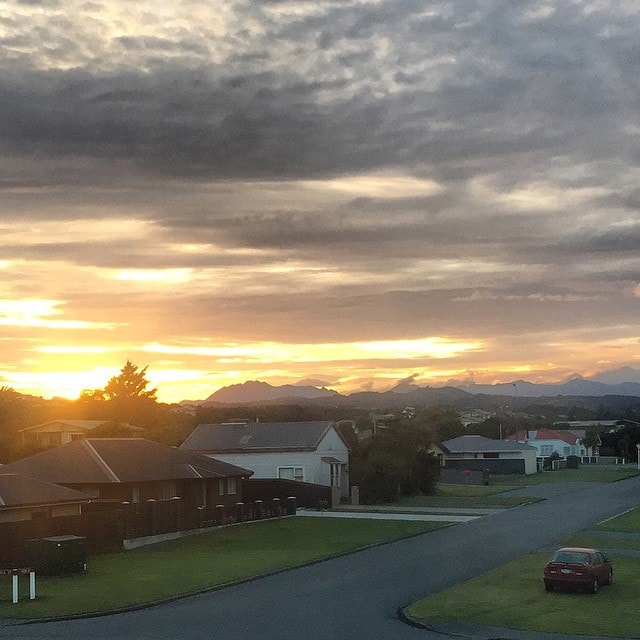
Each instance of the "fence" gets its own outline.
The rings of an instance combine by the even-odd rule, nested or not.
[[[28,562],[27,545],[30,539],[64,535],[75,535],[85,537],[88,553],[96,553],[121,550],[125,540],[167,534],[223,525],[238,522],[244,522],[296,514],[296,498],[291,496],[281,501],[278,497],[268,500],[259,499],[237,503],[233,505],[219,505],[212,507],[193,507],[184,504],[180,498],[140,503],[98,502],[90,503],[81,515],[56,517],[43,517],[24,521],[0,523],[0,567],[21,566]]]
[[[247,502],[262,499],[266,496],[277,497],[284,503],[290,497],[295,497],[297,506],[309,508],[321,508],[331,504],[331,487],[311,483],[282,479],[270,478],[272,479],[248,479],[243,482],[243,496]]]

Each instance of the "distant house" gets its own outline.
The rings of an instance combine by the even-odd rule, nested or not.
[[[92,499],[138,503],[151,500],[167,500],[178,497],[182,499],[185,506],[196,507],[200,506],[233,505],[242,500],[242,481],[251,475],[252,471],[213,458],[162,444],[137,438],[97,438],[78,440],[3,466],[2,473],[20,474],[80,491],[89,495]]]
[[[60,446],[70,442],[88,437],[92,430],[110,422],[107,420],[89,420],[60,419],[24,428],[18,431],[22,442],[26,444],[34,444],[43,448],[50,448]],[[144,429],[130,425],[121,424],[132,432],[142,432]]]
[[[184,450],[193,451],[251,469],[255,472],[254,478],[280,478],[338,487],[342,496],[349,495],[349,483],[348,472],[349,452],[348,447],[333,422],[318,421],[314,422],[255,423],[249,422],[199,425],[180,447]]]
[[[478,435],[465,435],[434,445],[431,450],[441,461],[443,468],[465,469],[480,471],[487,471],[494,474],[531,474],[536,473],[536,449],[524,443],[495,440]]]
[[[27,476],[6,472],[3,467],[0,473],[0,523],[22,521],[45,517],[57,517],[73,515],[79,515],[83,505],[90,501],[90,496],[84,493]]]
[[[481,409],[469,409],[459,414],[459,418],[462,425],[465,427],[472,424],[480,424],[495,416],[495,412],[488,411]]]
[[[520,442],[535,447],[539,459],[547,458],[555,453],[562,458],[572,455],[581,457],[588,456],[598,456],[597,446],[594,451],[581,444],[584,437],[585,430],[555,430],[546,428],[536,429],[522,430],[504,439],[513,442]]]

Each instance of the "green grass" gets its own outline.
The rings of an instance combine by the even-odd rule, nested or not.
[[[546,593],[542,580],[542,571],[551,554],[542,552],[530,554],[495,570],[412,604],[406,611],[410,616],[427,624],[434,621],[461,620],[492,626],[549,632],[638,638],[637,612],[640,607],[640,558],[617,557],[614,551],[610,553],[614,568],[614,584],[610,587],[605,587],[596,595],[556,592]],[[604,531],[600,537],[595,533],[576,535],[567,540],[565,544],[616,549],[640,549],[640,539],[621,539],[606,535],[606,531],[640,532],[640,509],[635,509],[598,525],[598,529]]]
[[[626,550],[636,550],[640,551],[640,508],[636,508],[626,513],[601,523],[595,527],[593,531],[587,534],[580,534],[572,537],[568,540],[568,544],[579,546]],[[607,536],[607,532],[621,532],[629,534],[636,534],[636,536],[628,537]],[[599,530],[603,533],[598,534]]]
[[[459,485],[438,483],[435,495],[429,496],[418,496],[404,497],[400,499],[400,506],[415,507],[460,508],[513,506],[536,501],[537,498],[522,496],[508,496],[509,491],[547,483],[580,482],[612,482],[625,479],[640,474],[635,465],[601,466],[594,465],[590,466],[585,465],[577,469],[568,469],[540,472],[528,476],[518,475],[490,476],[489,485]]]
[[[456,497],[437,495],[432,496],[414,496],[404,497],[400,499],[399,505],[409,507],[423,507],[427,510],[429,507],[446,508],[489,508],[493,506],[497,507],[506,506],[514,506],[538,500],[535,498],[508,496],[484,496],[480,495],[476,496],[460,496]]]
[[[615,518],[606,521],[598,525],[597,529],[605,531],[617,531],[630,533],[639,532],[640,534],[640,508],[637,508],[630,511]]]
[[[439,483],[437,487],[435,494],[430,496],[417,496],[401,497],[400,506],[414,507],[461,508],[466,508],[500,506],[513,506],[530,502],[531,498],[500,495],[510,489],[519,487],[503,485],[494,486],[490,485],[463,485],[445,484]]]
[[[574,546],[603,549],[630,550],[635,550],[640,551],[640,536],[636,539],[622,539],[610,537],[585,534],[573,536],[566,540],[566,546]]]
[[[28,579],[21,578],[21,601],[12,605],[10,577],[0,577],[0,616],[14,618],[45,618],[93,612],[103,612],[138,604],[148,603],[328,557],[378,543],[428,531],[444,525],[440,523],[391,520],[370,520],[299,517],[227,527],[208,533],[125,552],[90,557],[86,574],[63,577],[38,577],[37,582],[37,599],[28,601]]]
[[[576,469],[561,469],[553,471],[545,471],[525,476],[518,475],[500,476],[490,476],[490,484],[499,485],[503,484],[515,488],[539,484],[561,482],[612,482],[629,478],[640,474],[640,472],[635,465],[583,465]]]
[[[545,591],[542,580],[542,569],[551,554],[538,553],[528,555],[498,569],[417,602],[408,608],[407,614],[424,623],[447,620],[464,620],[491,626],[549,632],[638,638],[637,612],[640,605],[640,582],[636,579],[640,569],[640,558],[614,558],[615,579],[612,587],[604,587],[595,595],[555,591],[549,594]]]

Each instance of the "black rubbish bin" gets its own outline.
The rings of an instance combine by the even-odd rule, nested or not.
[[[30,566],[34,568],[37,573],[43,575],[60,575],[86,572],[87,566],[86,537],[72,535],[63,535],[44,538],[28,540],[28,553],[30,560]]]

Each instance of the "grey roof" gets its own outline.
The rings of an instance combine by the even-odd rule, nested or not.
[[[441,446],[450,453],[477,453],[500,452],[510,452],[524,450],[534,450],[534,447],[521,443],[502,440],[496,440],[477,435],[466,435],[442,442]]]
[[[181,445],[181,449],[206,452],[250,452],[315,450],[324,436],[335,423],[328,421],[316,421],[312,422],[242,423],[200,424]]]
[[[68,503],[80,503],[90,501],[90,496],[84,493],[34,478],[13,473],[6,473],[3,468],[0,478],[0,509]]]
[[[3,473],[20,473],[58,484],[87,484],[118,483],[205,478],[221,478],[229,476],[250,476],[253,472],[238,466],[171,446],[138,438],[97,438],[78,440],[1,467]]]

